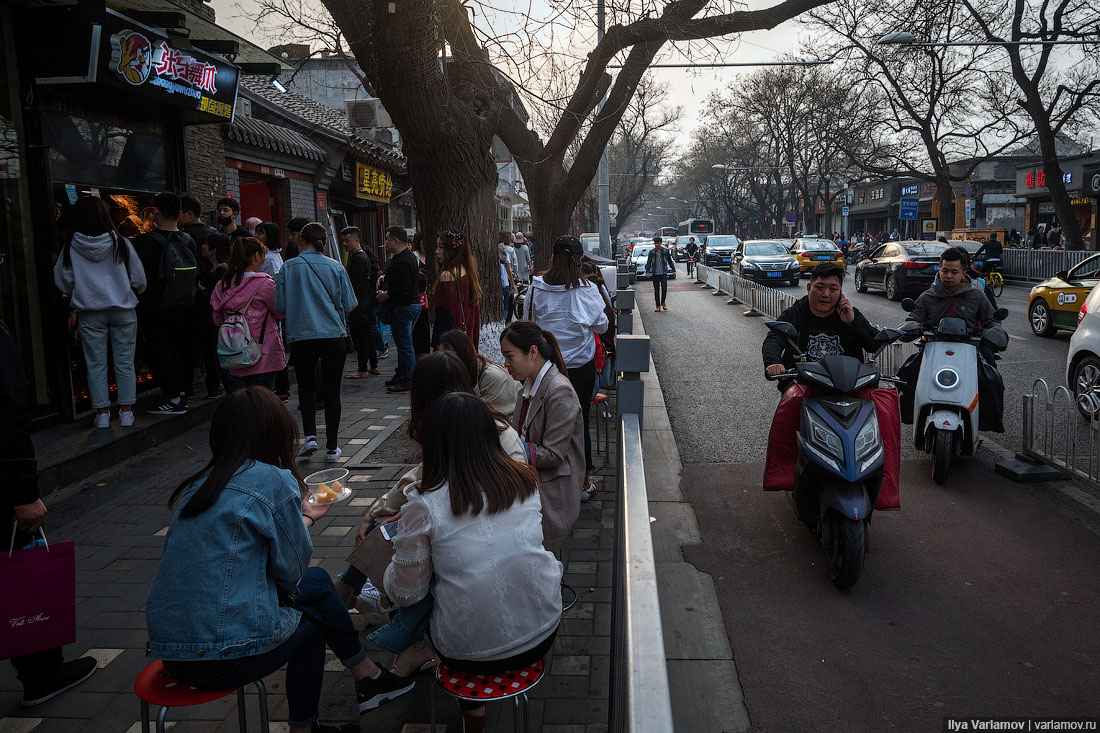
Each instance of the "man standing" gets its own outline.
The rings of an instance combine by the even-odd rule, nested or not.
[[[298,256],[301,246],[301,231],[309,221],[306,217],[295,217],[288,222],[287,227],[287,242],[282,251],[282,256],[284,262]]]
[[[525,235],[521,232],[516,232],[512,239],[516,261],[516,275],[519,281],[523,283],[529,283],[531,275],[531,255]]]
[[[192,195],[185,193],[180,195],[181,209],[178,224],[179,228],[190,236],[198,248],[202,247],[210,233],[217,231],[201,220],[201,206],[199,201]]]
[[[345,375],[346,379],[359,379],[378,374],[376,344],[379,339],[374,307],[377,282],[381,272],[377,259],[361,245],[359,227],[350,226],[342,230],[340,236],[341,244],[348,254],[346,269],[359,305],[348,315],[349,331],[357,353],[358,371]]]
[[[662,238],[658,236],[653,238],[654,247],[649,253],[645,269],[646,274],[652,277],[655,300],[655,312],[665,311],[669,310],[666,304],[668,274],[675,270],[675,263],[669,251],[663,247]]]
[[[234,198],[226,197],[218,201],[216,209],[217,211],[219,230],[232,238],[239,236],[247,236],[247,232],[241,228],[236,223],[236,219],[239,215],[240,211],[240,204]]]
[[[35,451],[30,432],[30,390],[16,346],[4,322],[0,320],[0,412],[4,417],[0,425],[0,473],[4,478],[0,483],[0,506],[0,540],[6,552],[13,539],[12,535],[14,522],[14,547],[20,548],[31,542],[35,533],[43,526],[48,510],[39,497]],[[11,658],[24,691],[21,703],[23,707],[36,706],[85,681],[96,671],[98,663],[92,656],[64,663],[61,648],[55,647]],[[33,593],[35,588],[5,589],[9,592]],[[50,578],[43,578],[42,583],[48,583]]]
[[[146,359],[163,393],[162,403],[145,411],[154,415],[174,415],[187,413],[186,392],[192,387],[188,356],[194,348],[188,316],[197,295],[198,257],[194,241],[178,228],[181,206],[180,197],[173,193],[165,192],[155,196],[153,214],[156,229],[135,238],[133,244],[148,278],[148,287],[139,297],[137,311],[140,333],[143,340]]]
[[[415,360],[412,332],[421,310],[418,294],[419,260],[411,250],[407,232],[400,226],[392,226],[386,229],[385,243],[386,249],[391,256],[387,264],[384,277],[376,295],[378,303],[391,302],[391,326],[394,342],[398,352],[398,361],[396,373],[393,379],[386,382],[388,393],[408,393]]]

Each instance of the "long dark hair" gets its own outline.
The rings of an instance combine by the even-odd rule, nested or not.
[[[295,463],[295,448],[298,438],[297,423],[276,395],[265,387],[254,386],[230,394],[220,400],[212,417],[209,440],[212,457],[205,467],[180,483],[171,496],[168,504],[173,507],[179,497],[208,472],[210,473],[180,511],[180,517],[195,517],[214,505],[228,482],[243,465],[258,462],[289,470],[301,486],[302,480]]]
[[[511,458],[500,445],[497,427],[489,407],[474,395],[466,393],[452,393],[439,398],[428,414],[422,443],[423,455],[422,481],[418,490],[422,493],[437,490],[447,481],[452,514],[458,516],[468,512],[477,515],[485,508],[490,515],[506,510],[518,500],[522,501],[533,495],[537,487],[537,475],[532,468]]]
[[[281,235],[278,225],[272,222],[266,222],[257,225],[257,231],[262,230],[266,234],[266,239],[264,243],[268,250],[276,252],[282,250]]]
[[[541,329],[535,322],[527,320],[517,320],[507,326],[501,334],[501,341],[507,341],[526,353],[533,346],[537,347],[540,355],[555,366],[562,375],[569,376],[557,340],[551,332]]]
[[[408,432],[410,438],[423,445],[425,426],[430,410],[440,397],[453,392],[472,392],[472,386],[465,367],[456,355],[445,352],[434,352],[425,356],[416,363],[412,374],[410,392],[410,410]]]
[[[240,284],[249,266],[251,258],[256,254],[264,252],[264,244],[253,237],[240,237],[232,240],[230,256],[228,263],[228,268],[222,279],[222,288],[227,289]]]
[[[444,252],[444,259],[442,263],[438,263],[432,288],[433,295],[439,283],[439,275],[449,271],[458,282],[458,269],[461,267],[466,275],[472,304],[476,305],[480,302],[482,291],[478,271],[478,266],[472,248],[472,244],[464,239],[464,235],[457,231],[448,229],[437,234],[437,238],[447,243]]]
[[[129,250],[110,217],[110,210],[106,202],[95,196],[85,196],[79,198],[73,206],[72,213],[72,224],[73,232],[92,237],[110,233],[112,240],[113,254],[115,261],[129,267]],[[65,266],[71,267],[71,239],[64,244],[63,255]]]
[[[565,285],[566,289],[585,286],[586,282],[581,267],[581,256],[572,255],[566,250],[556,248],[553,252],[549,268],[543,276],[544,282],[549,285]]]
[[[453,353],[466,368],[471,384],[476,386],[488,362],[486,358],[477,353],[468,335],[460,329],[452,329],[445,332],[438,337],[438,345],[444,347],[447,352]]]

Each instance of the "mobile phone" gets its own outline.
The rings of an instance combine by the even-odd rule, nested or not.
[[[389,523],[380,525],[379,529],[383,538],[388,541],[392,541],[401,531],[401,521],[399,520]]]

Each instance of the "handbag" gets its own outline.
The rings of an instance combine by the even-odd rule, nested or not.
[[[0,620],[3,630],[0,634],[0,659],[24,655],[73,643],[76,639],[75,551],[73,541],[50,544],[46,543],[42,532],[43,546],[15,550],[15,522],[13,522],[11,544],[7,555],[0,553],[0,588],[21,590],[0,594]]]

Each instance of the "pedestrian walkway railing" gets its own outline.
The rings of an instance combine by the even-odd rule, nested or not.
[[[1064,386],[1059,386],[1052,391],[1045,379],[1038,379],[1033,384],[1031,392],[1023,397],[1023,453],[1058,469],[1068,476],[1085,482],[1096,488],[1100,488],[1100,412],[1094,412],[1087,420],[1080,412],[1073,394]]]
[[[1095,253],[1090,251],[1065,251],[1051,250],[1005,249],[1002,262],[1006,277],[1033,281],[1039,281],[1054,277],[1056,273],[1069,269]]]

